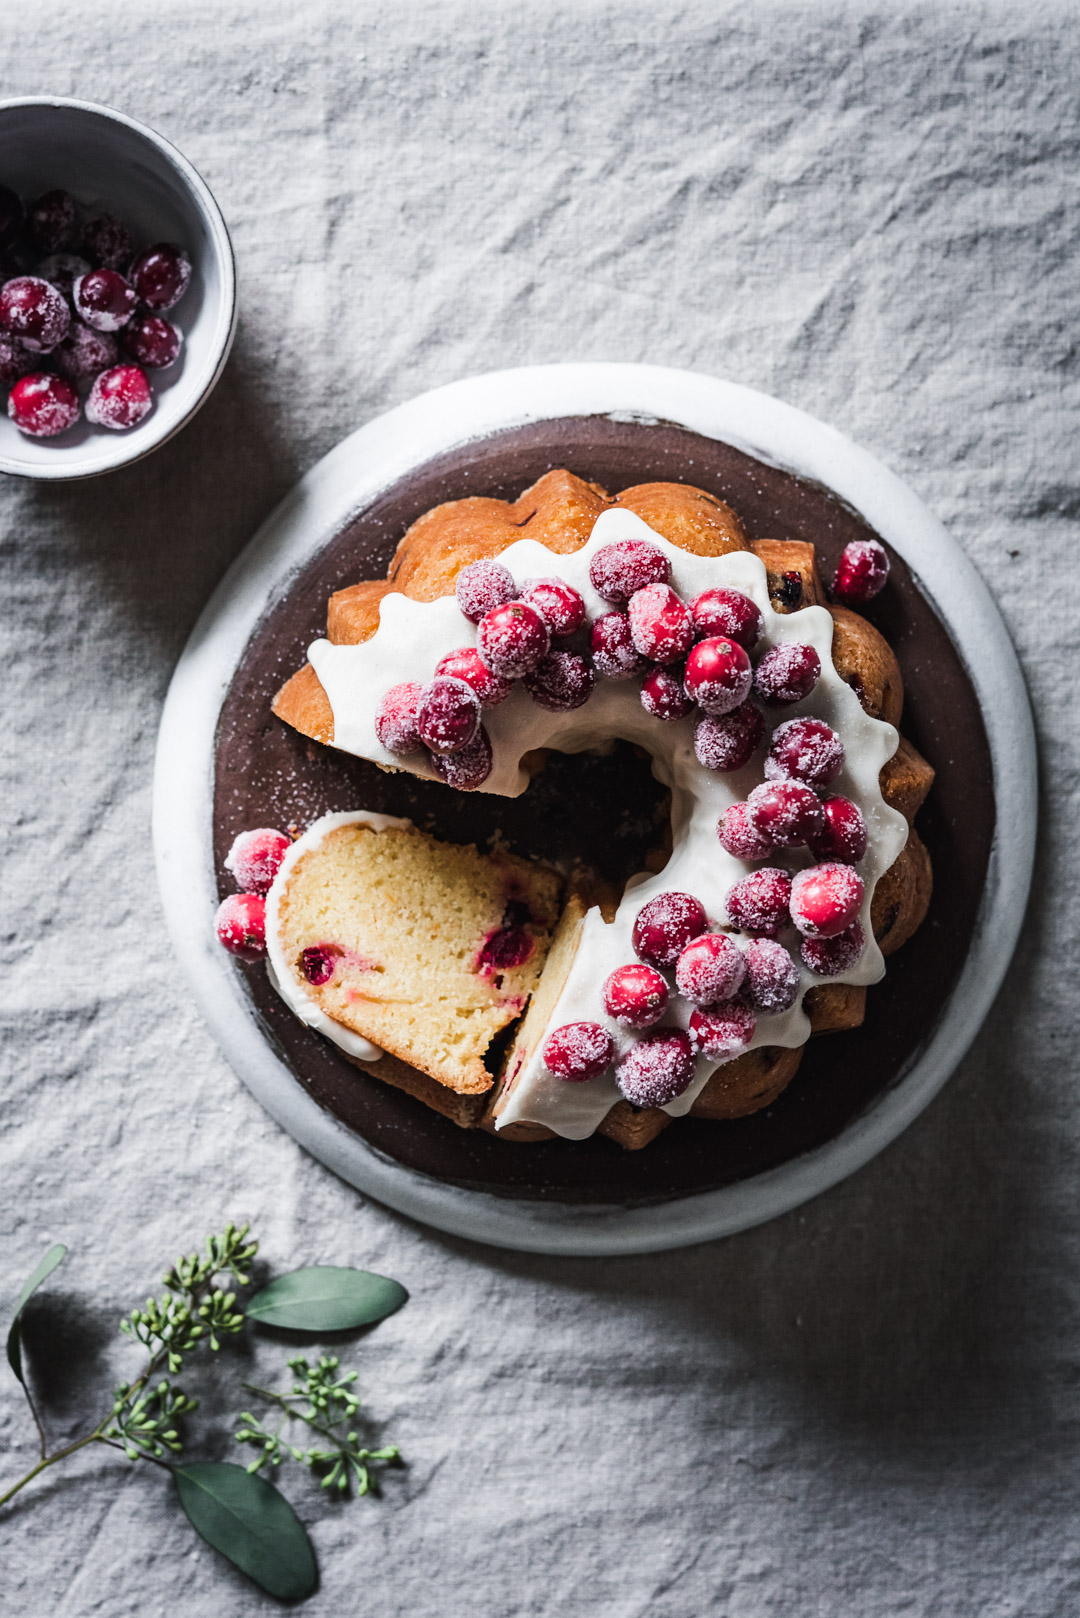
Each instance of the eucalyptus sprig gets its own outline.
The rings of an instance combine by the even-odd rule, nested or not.
[[[249,1412],[241,1412],[242,1429],[235,1434],[237,1442],[257,1446],[258,1452],[246,1469],[252,1475],[265,1466],[276,1470],[283,1462],[282,1450],[320,1477],[323,1488],[345,1496],[353,1486],[357,1497],[378,1492],[378,1474],[372,1471],[371,1462],[399,1462],[401,1452],[394,1444],[373,1451],[360,1445],[359,1436],[351,1425],[360,1408],[360,1400],[350,1391],[359,1374],[351,1369],[338,1376],[339,1358],[323,1355],[313,1367],[303,1356],[288,1359],[288,1368],[301,1377],[287,1394],[245,1383],[245,1388],[283,1410],[282,1420],[271,1430]],[[294,1423],[302,1423],[331,1446],[296,1447],[281,1435]]]

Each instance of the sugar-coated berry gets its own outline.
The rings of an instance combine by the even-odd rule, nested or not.
[[[802,643],[782,642],[766,652],[757,665],[753,677],[754,691],[767,706],[784,706],[801,700],[810,694],[819,679],[821,666],[818,654],[812,646]]]
[[[0,387],[9,387],[22,376],[33,370],[37,362],[36,357],[29,352],[19,340],[0,331]]]
[[[760,832],[750,821],[746,804],[741,802],[730,805],[720,820],[716,831],[722,847],[736,858],[749,862],[759,861],[768,857],[773,847],[771,840]]]
[[[73,386],[64,378],[47,373],[33,372],[16,381],[8,397],[7,413],[18,429],[29,436],[43,438],[53,437],[75,424],[80,414],[79,398]]]
[[[703,636],[721,636],[735,642],[747,651],[753,650],[764,631],[764,621],[762,613],[752,598],[737,590],[719,587],[706,590],[696,597],[690,605],[695,628]]]
[[[423,687],[417,711],[416,727],[421,740],[433,753],[452,754],[467,746],[476,736],[480,723],[481,706],[478,695],[465,681],[444,675],[438,675]]]
[[[570,652],[557,650],[551,652],[532,670],[524,676],[522,684],[529,695],[539,706],[554,712],[567,712],[582,706],[591,696],[595,683],[594,670],[587,660]]]
[[[691,651],[686,662],[685,684],[688,693],[709,717],[721,717],[740,707],[748,697],[753,677],[753,669],[746,651],[735,642],[720,635],[698,642]]]
[[[89,272],[92,267],[88,261],[80,256],[72,253],[56,253],[44,258],[38,267],[38,274],[58,289],[70,304],[73,300],[73,288],[75,280]]]
[[[591,651],[595,668],[605,677],[616,680],[630,679],[644,672],[648,667],[648,661],[641,656],[634,645],[628,617],[624,613],[615,611],[601,616],[592,623],[590,634]]]
[[[845,757],[844,745],[837,733],[826,723],[813,718],[799,718],[782,723],[773,733],[764,766],[764,774],[768,780],[796,780],[817,789],[823,788],[833,781],[843,768]]]
[[[110,213],[103,213],[85,223],[82,234],[83,249],[95,265],[121,271],[130,264],[133,254],[134,246],[130,232],[125,224]]]
[[[64,189],[54,189],[39,196],[31,206],[27,220],[28,233],[34,245],[41,253],[50,254],[72,248],[76,243],[78,231],[77,205],[73,196]]]
[[[602,1000],[607,1014],[622,1025],[637,1030],[643,1030],[656,1024],[664,1014],[669,998],[668,985],[661,973],[647,964],[631,963],[614,970],[606,979],[602,989]]]
[[[645,676],[640,689],[641,705],[648,714],[665,722],[675,722],[688,716],[693,710],[694,705],[686,693],[682,681],[677,673],[667,668],[660,667],[652,670]]]
[[[182,335],[178,328],[160,316],[136,314],[124,329],[121,340],[125,350],[138,364],[151,369],[163,369],[176,361],[182,345]]]
[[[308,983],[315,987],[320,987],[331,980],[335,973],[339,952],[335,949],[321,944],[305,948],[301,953],[300,966],[303,975]]]
[[[687,1034],[694,1054],[722,1062],[740,1055],[749,1045],[755,1033],[756,1021],[753,1009],[742,1000],[732,1000],[706,1009],[698,1008],[691,1015]]]
[[[775,938],[790,921],[789,907],[792,884],[791,874],[779,867],[764,867],[743,877],[729,889],[725,901],[728,918],[733,925],[744,931]]]
[[[820,801],[811,789],[795,781],[765,782],[752,790],[747,800],[748,815],[753,826],[764,836],[769,837],[776,846],[787,848],[807,844],[821,832],[824,822]]]
[[[886,584],[890,569],[889,557],[883,546],[877,541],[853,541],[844,547],[833,583],[833,595],[840,602],[850,606],[862,605],[877,596]]]
[[[710,1006],[732,998],[742,986],[746,968],[741,951],[727,935],[719,933],[705,933],[689,943],[680,955],[675,968],[676,986],[680,994],[698,1006]]]
[[[403,755],[421,752],[424,745],[416,728],[423,687],[417,682],[401,682],[388,689],[379,702],[374,723],[377,738],[381,745],[392,753]]]
[[[184,294],[190,281],[192,266],[185,253],[173,244],[161,243],[150,248],[135,260],[129,271],[129,279],[142,303],[154,312],[161,313],[173,307]]]
[[[117,339],[110,333],[95,331],[79,320],[73,320],[66,338],[52,352],[52,362],[56,369],[71,382],[80,383],[89,382],[101,372],[115,365],[118,355]]]
[[[798,872],[792,882],[790,909],[793,923],[804,936],[830,938],[844,932],[858,916],[864,898],[864,884],[859,876],[849,864],[824,863]]]
[[[119,364],[102,373],[95,379],[85,407],[87,421],[117,431],[132,427],[142,420],[151,409],[153,400],[149,382],[145,374],[139,367],[129,364]]]
[[[458,607],[470,621],[478,623],[487,612],[517,597],[518,591],[512,576],[506,567],[493,559],[481,559],[468,565],[458,574],[455,586],[455,595]]]
[[[707,930],[708,922],[704,908],[697,898],[687,893],[672,890],[662,893],[648,902],[639,910],[634,923],[632,937],[633,948],[639,959],[659,969],[673,966],[689,942]]]
[[[857,805],[841,795],[822,800],[823,828],[809,844],[812,852],[821,860],[837,861],[853,865],[859,863],[866,854],[868,843],[867,827],[863,816]]]
[[[269,889],[291,844],[286,835],[272,828],[259,828],[240,833],[234,841],[223,863],[242,891],[265,894]]]
[[[22,226],[24,217],[24,208],[20,197],[8,187],[0,185],[0,246],[5,246],[15,238]]]
[[[594,555],[590,563],[589,576],[594,589],[605,599],[617,605],[625,605],[636,592],[654,583],[667,583],[670,573],[669,563],[663,551],[647,540],[628,539],[602,546]]]
[[[790,1009],[798,998],[799,982],[799,971],[789,951],[776,941],[767,937],[757,937],[750,940],[743,951],[746,970],[744,992],[755,1009],[764,1014],[779,1015]]]
[[[520,601],[509,601],[488,611],[480,621],[477,634],[477,648],[482,661],[496,673],[506,678],[519,678],[534,669],[549,652],[550,633],[546,622],[536,609]]]
[[[578,591],[559,578],[541,578],[527,582],[520,598],[540,612],[547,624],[553,638],[564,638],[573,634],[584,625],[586,617],[586,608],[584,600]]]
[[[131,285],[115,270],[99,268],[77,277],[73,285],[72,293],[75,309],[81,319],[96,330],[116,332],[128,323],[135,311],[137,300],[135,292]]]
[[[7,280],[0,289],[0,329],[21,341],[28,350],[35,353],[49,352],[66,336],[71,322],[71,313],[63,294],[49,282],[38,276],[24,275]]]
[[[487,779],[491,772],[493,761],[491,742],[485,727],[481,724],[474,738],[467,746],[452,754],[430,754],[429,761],[436,776],[446,784],[458,790],[469,791],[478,789]]]
[[[694,1054],[689,1035],[681,1029],[665,1028],[652,1031],[636,1042],[617,1064],[615,1074],[617,1086],[627,1101],[639,1108],[662,1107],[674,1100],[687,1089],[694,1077]]]
[[[856,965],[865,947],[865,933],[860,923],[856,920],[844,931],[829,938],[803,938],[801,944],[801,955],[806,966],[817,975],[824,977],[834,977],[844,974]]]
[[[239,893],[227,896],[221,903],[215,915],[215,931],[219,943],[232,954],[243,960],[254,961],[266,955],[265,898],[253,893]]]
[[[446,654],[436,665],[435,673],[465,681],[475,692],[483,709],[492,709],[507,699],[512,689],[511,682],[501,678],[486,667],[474,647],[463,647]]]
[[[569,1082],[583,1082],[597,1076],[610,1066],[614,1056],[614,1043],[609,1031],[596,1022],[576,1022],[562,1025],[551,1032],[543,1048],[543,1063],[554,1076]]]
[[[748,701],[721,717],[703,717],[696,726],[694,733],[694,747],[697,758],[704,768],[721,772],[729,772],[743,767],[754,754],[764,735],[765,725],[761,711]]]
[[[667,583],[654,583],[636,591],[629,601],[628,616],[633,641],[638,653],[652,661],[665,665],[679,661],[685,656],[694,639],[693,622],[688,608]]]

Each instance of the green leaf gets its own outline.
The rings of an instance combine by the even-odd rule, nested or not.
[[[313,1550],[306,1532],[289,1503],[271,1483],[231,1462],[204,1462],[177,1466],[172,1469],[181,1504],[194,1530],[266,1592],[284,1601],[303,1600],[315,1591],[318,1574]]]
[[[31,1296],[57,1267],[66,1255],[67,1247],[59,1243],[51,1247],[23,1286],[15,1314],[8,1333],[7,1342],[7,1358],[12,1370],[19,1381],[25,1386],[22,1364],[20,1326],[23,1309]]]
[[[312,1333],[345,1330],[380,1321],[396,1311],[407,1301],[408,1293],[398,1282],[366,1271],[336,1266],[313,1266],[300,1269],[276,1279],[250,1299],[245,1312],[248,1319],[267,1325]]]

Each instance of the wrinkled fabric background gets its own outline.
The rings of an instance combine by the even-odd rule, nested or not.
[[[380,1500],[334,1508],[299,1470],[282,1478],[316,1541],[323,1579],[308,1614],[764,1618],[764,1614],[1058,1618],[1080,1600],[1080,1208],[1075,833],[1080,760],[1077,712],[1079,57],[1075,9],[1065,4],[725,4],[675,0],[256,4],[133,0],[125,8],[52,1],[11,14],[0,36],[3,94],[58,92],[111,102],[158,127],[203,171],[231,224],[241,269],[242,318],[233,359],[214,398],[184,435],[137,467],[79,487],[0,486],[4,650],[3,1128],[0,1132],[0,1298],[5,1312],[49,1241],[72,1246],[30,1320],[39,1385],[58,1442],[135,1366],[114,1328],[172,1258],[232,1215],[251,1218],[272,1271],[316,1261],[360,1264],[401,1278],[413,1295],[405,1311],[346,1349],[376,1428],[409,1457]],[[1039,864],[1022,943],[994,1014],[944,1094],[899,1142],[853,1179],[789,1217],[725,1242],[641,1260],[563,1261],[498,1253],[413,1226],[338,1183],[267,1119],[220,1057],[169,955],[152,874],[148,811],[156,725],[170,673],[201,606],[228,563],[296,478],[353,427],[430,386],[492,367],[575,358],[656,361],[729,377],[776,394],[839,426],[886,460],[943,518],[993,586],[1022,657],[1039,721],[1044,799]],[[278,1610],[191,1534],[160,1475],[102,1451],[45,1478],[0,1516],[5,1614],[247,1615]],[[187,1379],[203,1397],[191,1453],[245,1458],[227,1438],[245,1377],[274,1378],[288,1347],[265,1338]],[[0,1377],[2,1477],[30,1465],[33,1433],[13,1379]]]

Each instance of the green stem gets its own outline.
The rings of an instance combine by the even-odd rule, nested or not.
[[[108,1417],[93,1432],[50,1455],[44,1457],[20,1480],[0,1496],[0,1508],[9,1501],[38,1475],[46,1469],[88,1445],[95,1442],[109,1442],[103,1438],[103,1430]]]
[[[339,1435],[330,1428],[293,1408],[289,1401],[289,1397],[248,1383],[242,1383],[244,1388],[280,1406],[289,1417],[300,1420],[314,1431],[323,1435],[336,1445],[341,1453],[346,1453],[346,1445]],[[296,1399],[303,1399],[304,1395],[296,1395]]]

